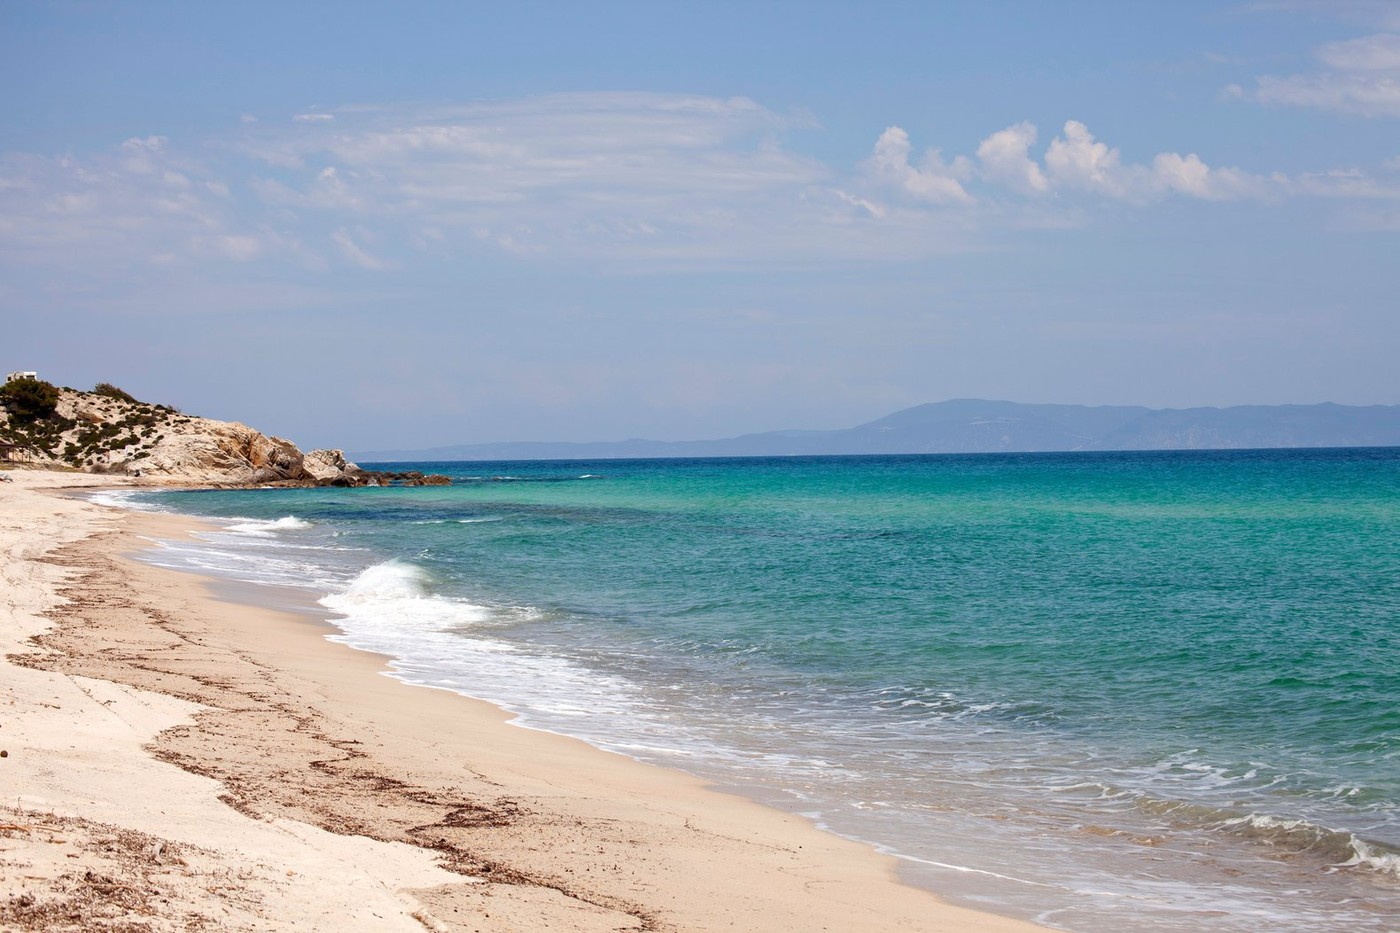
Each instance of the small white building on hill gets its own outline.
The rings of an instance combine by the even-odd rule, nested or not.
[[[24,379],[38,379],[38,374],[34,371],[18,371],[8,373],[6,377],[6,383],[12,382]]]

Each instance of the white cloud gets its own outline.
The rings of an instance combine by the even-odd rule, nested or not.
[[[155,135],[142,138],[136,137],[128,139],[121,144],[121,149],[128,152],[159,153],[167,148],[168,141],[167,137]]]
[[[1136,162],[1073,119],[1042,148],[1034,124],[1019,123],[962,144],[967,154],[947,156],[936,146],[918,150],[905,129],[890,125],[875,140],[869,157],[853,166],[831,166],[789,150],[782,135],[794,122],[747,99],[654,94],[576,94],[456,107],[341,110],[338,120],[240,124],[237,138],[204,141],[202,161],[185,155],[189,147],[159,136],[134,137],[104,153],[47,157],[0,154],[0,253],[25,267],[136,268],[154,263],[165,269],[234,262],[330,269],[327,258],[382,272],[497,251],[523,258],[580,259],[631,271],[779,262],[894,261],[979,248],[1010,230],[1060,228],[1092,222],[1094,205],[1110,201],[1140,208],[1169,197],[1214,201],[1300,197],[1389,201],[1396,186],[1352,169],[1288,177],[1211,165],[1203,153],[1166,151]]]
[[[860,197],[840,189],[831,189],[833,194],[843,202],[859,208],[874,217],[879,218],[886,216],[888,212],[885,206],[875,201]]]
[[[1095,192],[1114,197],[1128,196],[1134,184],[1131,174],[1121,163],[1120,152],[1095,139],[1084,124],[1070,119],[1064,126],[1063,135],[1052,140],[1046,152],[1045,160],[1047,173],[1056,184]]]
[[[1259,77],[1253,98],[1262,103],[1300,106],[1351,113],[1369,117],[1386,116],[1400,116],[1400,81],[1393,78],[1350,75],[1296,75],[1282,78],[1269,76]]]
[[[334,114],[319,112],[308,112],[294,115],[292,119],[296,122],[314,123],[315,122],[331,122],[335,120]]]
[[[971,175],[970,162],[961,156],[951,164],[945,163],[939,151],[933,148],[927,152],[920,167],[916,168],[910,162],[912,147],[907,132],[898,126],[891,126],[886,129],[877,140],[872,156],[864,164],[865,170],[879,182],[897,187],[917,198],[936,203],[966,203],[972,199],[961,183]]]
[[[381,172],[378,194],[387,198],[444,197],[451,201],[506,201],[531,191],[550,190],[564,192],[588,187],[596,200],[627,198],[647,189],[667,195],[685,191],[732,192],[767,190],[775,184],[807,184],[826,176],[825,168],[773,146],[767,137],[782,127],[784,119],[748,100],[640,94],[568,94],[517,102],[405,114],[391,122],[371,113],[361,126],[344,125],[325,135],[308,135],[290,143],[302,160],[320,159],[360,174],[362,180]]]
[[[1232,192],[1231,186],[1220,181],[1221,173],[1214,171],[1194,153],[1184,156],[1178,153],[1162,153],[1155,157],[1152,164],[1153,175],[1166,190],[1207,200],[1218,200],[1230,197]]]
[[[1380,180],[1358,169],[1337,169],[1324,172],[1304,174],[1294,181],[1295,188],[1301,193],[1312,196],[1381,202],[1400,200],[1400,183]]]
[[[1095,139],[1084,124],[1072,120],[1066,122],[1061,136],[1052,141],[1046,155],[1047,171],[1056,184],[1086,189],[1112,198],[1145,203],[1171,193],[1203,200],[1220,201],[1247,198],[1267,199],[1281,196],[1289,192],[1289,180],[1278,174],[1264,176],[1229,167],[1211,167],[1195,153],[1164,152],[1157,154],[1149,165],[1123,164],[1120,153]]]
[[[165,137],[130,138],[109,151],[82,158],[69,155],[53,158],[8,153],[0,161],[0,249],[27,264],[72,266],[75,276],[118,268],[136,272],[145,262],[168,267],[183,260],[248,262],[264,256],[270,233],[241,226],[233,217],[234,199],[227,185],[210,168],[175,151]]]
[[[980,174],[987,180],[1002,184],[1023,194],[1039,194],[1048,191],[1049,184],[1040,166],[1029,155],[1029,147],[1035,143],[1037,136],[1036,128],[1028,122],[1022,122],[995,133],[983,140],[976,152],[981,165]]]
[[[135,174],[152,174],[158,171],[163,161],[161,157],[167,146],[168,140],[162,136],[151,136],[143,138],[131,138],[121,143],[120,150],[124,155],[122,166],[126,171]]]
[[[1317,56],[1323,63],[1335,69],[1352,72],[1400,72],[1400,34],[1381,33],[1355,39],[1326,43],[1318,49]]]
[[[1323,44],[1316,51],[1316,57],[1327,70],[1315,73],[1259,77],[1252,94],[1235,85],[1226,89],[1228,95],[1250,98],[1266,104],[1310,107],[1371,117],[1400,116],[1400,33],[1379,33],[1369,36]]]
[[[373,256],[354,241],[346,230],[339,229],[332,233],[331,238],[341,251],[344,256],[357,266],[369,270],[380,271],[393,268],[392,264]]]
[[[1288,191],[1288,181],[1280,176],[1258,176],[1233,168],[1211,168],[1198,155],[1167,152],[1156,155],[1150,164],[1125,164],[1119,151],[1096,139],[1083,123],[1071,119],[1046,148],[1043,167],[1030,152],[1038,131],[1030,123],[1020,123],[990,135],[978,145],[979,177],[990,187],[989,194],[998,187],[1034,199],[1054,194],[1064,199],[1080,192],[1135,203],[1146,203],[1174,194],[1205,200],[1278,197]],[[917,171],[907,163],[912,146],[903,130],[892,126],[878,139],[873,156],[864,164],[876,177],[896,182],[907,194],[931,200],[917,186],[941,179],[933,170]],[[958,156],[948,168],[934,149],[931,166],[965,178],[971,173],[970,161]],[[970,201],[974,195],[958,185],[961,200]]]
[[[423,241],[425,230],[455,230],[514,252],[695,255],[747,257],[790,248],[791,231],[774,236],[773,225],[799,218],[808,242],[828,235],[831,249],[839,245],[829,220],[841,212],[870,218],[868,211],[844,199],[827,184],[834,174],[825,165],[786,150],[776,139],[794,121],[746,99],[631,93],[555,95],[516,101],[413,110],[343,112],[335,125],[307,124],[289,134],[259,133],[242,150],[265,165],[253,187],[269,204],[298,212],[351,213],[357,220],[410,225],[403,242]]]

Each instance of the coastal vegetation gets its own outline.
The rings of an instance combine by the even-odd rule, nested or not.
[[[138,400],[120,388],[109,383],[99,382],[94,387],[92,391],[93,394],[111,398],[139,405]]]
[[[59,398],[59,389],[50,383],[41,380],[25,378],[26,379],[13,379],[0,387],[0,402],[16,423],[28,423],[47,418],[53,414]]]
[[[140,460],[148,456],[170,426],[191,421],[171,407],[141,402],[110,383],[100,383],[90,392],[61,388],[38,379],[18,379],[0,386],[0,440],[30,459],[56,461],[73,468],[92,468],[103,462]]]
[[[111,383],[100,382],[90,391],[81,391],[26,377],[11,380],[0,387],[0,460],[46,468],[157,477],[164,481],[234,486],[266,484],[356,486],[449,484],[447,477],[413,471],[400,473],[367,471],[346,460],[341,450],[314,450],[304,453],[289,440],[265,434],[243,424],[189,416],[170,406],[143,402]]]

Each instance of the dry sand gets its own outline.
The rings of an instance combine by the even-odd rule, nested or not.
[[[101,930],[788,931],[1031,931],[1033,925],[957,907],[897,881],[892,860],[786,813],[709,789],[698,779],[603,752],[565,737],[513,727],[498,708],[449,693],[408,686],[383,675],[385,659],[326,641],[327,627],[311,617],[220,601],[202,578],[143,565],[126,556],[157,538],[173,538],[196,526],[194,519],[127,513],[54,494],[52,487],[95,483],[91,476],[13,470],[0,491],[0,777],[0,929]]]

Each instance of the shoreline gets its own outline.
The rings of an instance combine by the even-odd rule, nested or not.
[[[447,690],[421,689],[385,675],[387,658],[326,640],[333,625],[287,610],[225,601],[215,579],[153,566],[129,557],[133,550],[199,526],[196,518],[126,512],[44,492],[30,481],[0,488],[6,500],[26,499],[0,533],[17,596],[5,610],[21,621],[5,644],[6,664],[19,673],[9,699],[21,726],[0,733],[10,754],[0,765],[0,802],[28,814],[46,807],[59,819],[96,821],[145,834],[142,852],[181,851],[187,868],[205,861],[247,874],[237,895],[200,893],[200,874],[186,885],[145,883],[177,908],[152,908],[159,929],[182,913],[228,928],[512,930],[555,928],[590,930],[816,929],[1022,931],[1043,927],[954,905],[897,879],[895,858],[817,828],[804,818],[713,788],[695,777],[613,754],[556,733],[509,726],[510,713]],[[0,830],[0,892],[36,902],[62,888],[61,872],[30,890],[10,866],[56,846],[37,842],[40,831]],[[81,720],[139,704],[145,715],[125,720],[123,742],[102,741],[96,768]],[[64,852],[56,868],[77,869],[102,853]],[[51,711],[37,697],[46,691],[65,694]],[[31,758],[70,760],[68,769]],[[283,853],[289,835],[302,842]]]

